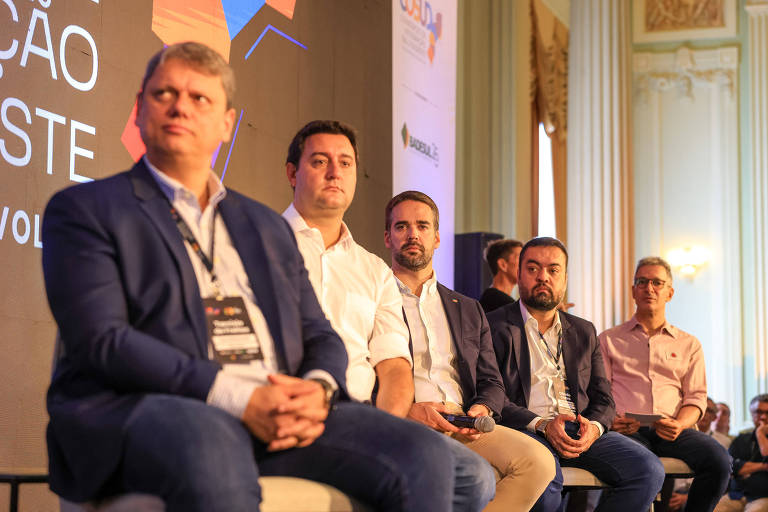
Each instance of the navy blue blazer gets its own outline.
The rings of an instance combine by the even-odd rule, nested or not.
[[[567,381],[577,412],[589,420],[598,421],[609,431],[615,415],[615,404],[611,394],[610,382],[606,378],[601,351],[594,326],[591,322],[558,310],[562,327],[563,339],[563,357]],[[502,412],[502,424],[513,428],[524,429],[536,416],[528,407],[530,395],[531,373],[530,355],[519,300],[490,312],[487,316],[491,331],[496,357],[505,387],[507,400]]]
[[[437,282],[437,288],[445,311],[452,336],[457,352],[458,370],[465,410],[477,403],[487,405],[498,419],[504,403],[504,390],[495,357],[488,323],[479,302],[449,289]]]
[[[70,187],[54,195],[46,209],[43,224],[43,268],[49,305],[59,328],[64,354],[56,366],[46,401],[50,418],[47,433],[51,490],[72,501],[86,501],[110,490],[104,487],[120,461],[123,438],[122,428],[136,405],[146,393],[163,393],[205,400],[220,365],[208,359],[206,322],[196,278],[182,238],[170,214],[167,201],[142,160],[130,170],[102,180]],[[329,372],[344,391],[347,354],[343,344],[326,319],[311,286],[291,229],[276,212],[229,189],[218,209],[242,261],[257,302],[264,315],[274,341],[280,372],[299,376],[315,368]]]

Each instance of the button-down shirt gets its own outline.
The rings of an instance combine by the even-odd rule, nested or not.
[[[351,397],[359,401],[370,400],[375,381],[374,367],[383,360],[402,357],[412,364],[408,343],[408,331],[402,316],[402,299],[390,269],[382,259],[364,249],[354,241],[346,225],[342,222],[342,234],[337,242],[326,249],[321,232],[316,228],[310,228],[292,204],[282,214],[293,230],[313,287],[324,313],[345,344],[350,362],[346,373],[348,390]]]
[[[406,285],[396,278],[399,290],[401,294],[411,336],[413,352],[415,402],[435,402],[454,403],[463,407],[463,398],[460,385],[458,371],[455,366],[456,350],[442,301],[437,288],[436,276],[433,271],[432,277],[423,284],[420,295],[415,295]]]
[[[539,329],[537,320],[529,313],[522,300],[519,303],[524,323],[530,358],[531,370],[531,382],[528,409],[538,415],[525,427],[531,431],[535,431],[536,424],[542,419],[551,419],[558,415],[558,399],[555,389],[555,381],[561,379],[566,382],[566,370],[561,351],[557,366],[552,356],[556,356],[558,343],[562,335],[562,327],[559,312],[556,312],[554,322],[547,331],[541,335]],[[605,428],[598,421],[589,421],[596,426],[601,436]],[[558,364],[561,370],[556,369]],[[573,414],[577,414],[574,409]]]
[[[649,336],[634,315],[629,321],[600,334],[599,338],[606,371],[606,376],[611,382],[617,413],[622,414],[629,412],[647,414],[660,414],[666,417],[675,417],[684,405],[694,405],[704,412],[707,404],[705,366],[701,344],[695,337],[667,323],[654,336]]]
[[[225,296],[242,296],[264,359],[252,361],[247,364],[224,364],[222,370],[218,372],[207,398],[207,403],[224,410],[241,419],[254,388],[267,384],[267,375],[279,372],[273,340],[262,312],[256,304],[253,291],[239,255],[233,244],[226,226],[220,215],[214,215],[215,207],[226,197],[226,190],[216,175],[211,170],[207,185],[209,196],[208,206],[202,211],[196,195],[174,179],[161,172],[144,157],[144,161],[162,191],[189,227],[203,250],[210,259],[211,235],[215,233],[214,254],[212,260],[221,291]],[[184,243],[193,268],[202,299],[216,294],[210,274],[198,255],[189,244]],[[324,370],[312,370],[304,376],[322,378],[336,387],[335,380]],[[209,339],[209,357],[213,355]],[[215,231],[211,226],[215,218]]]

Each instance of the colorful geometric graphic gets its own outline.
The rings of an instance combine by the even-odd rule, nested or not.
[[[231,42],[260,10],[263,6],[267,5],[292,21],[295,8],[296,0],[154,0],[153,6],[152,31],[167,45],[192,40],[206,44],[219,52],[229,62]],[[145,151],[145,147],[140,137],[138,129],[135,125],[136,111],[135,103],[121,135],[121,141],[133,159],[137,161]],[[246,60],[267,32],[272,31],[289,41],[305,49],[304,45],[271,25],[266,26],[246,56]],[[234,144],[234,136],[229,151],[230,155]]]

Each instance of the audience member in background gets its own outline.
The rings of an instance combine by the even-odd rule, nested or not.
[[[726,404],[725,409],[721,409],[712,399],[708,398],[707,409],[705,414],[699,422],[698,425],[699,430],[703,432],[708,433],[723,446],[724,446],[727,450],[732,442],[733,438],[728,435],[730,412]],[[725,433],[717,430],[717,425],[718,419],[721,415],[721,410],[725,410],[728,412],[724,414],[726,424]],[[708,425],[705,416],[710,417],[714,411],[714,417],[710,420]]]
[[[600,339],[606,370],[618,413],[612,427],[616,431],[628,435],[661,457],[672,457],[681,459],[697,473],[690,488],[686,510],[700,512],[711,511],[725,492],[730,474],[730,462],[727,452],[714,438],[693,428],[706,409],[706,382],[703,352],[699,341],[694,337],[669,324],[665,316],[665,307],[674,295],[670,265],[660,257],[642,258],[637,264],[632,291],[637,311],[629,321],[602,333]],[[642,425],[626,413],[635,413],[661,416],[650,425]]]
[[[567,285],[567,250],[558,239],[543,237],[529,240],[521,251],[519,277],[520,300],[491,312],[488,316],[497,361],[506,389],[508,400],[502,412],[502,424],[526,432],[550,449],[556,457],[556,476],[532,510],[553,511],[560,506],[563,481],[561,465],[587,469],[608,485],[597,511],[646,511],[662,485],[664,470],[659,460],[644,447],[614,432],[605,432],[613,422],[614,406],[594,326],[590,322],[559,310]]]
[[[730,435],[730,416],[731,414],[730,407],[724,402],[717,403],[718,413],[713,427],[717,432],[726,436],[733,440],[735,436]]]
[[[730,438],[719,433],[712,429],[718,411],[716,403],[709,397],[707,397],[707,406],[705,411],[697,423],[697,427],[699,431],[711,436],[727,449],[731,442]],[[675,483],[675,488],[670,498],[669,505],[669,510],[675,511],[680,510],[685,506],[692,479],[677,479]]]
[[[391,199],[385,209],[385,243],[392,256],[392,268],[402,295],[413,348],[415,395],[408,417],[438,431],[449,435],[489,461],[497,474],[496,496],[484,510],[504,512],[529,510],[555,475],[554,459],[545,447],[520,432],[498,425],[491,432],[482,433],[472,428],[458,428],[447,421],[440,413],[477,417],[488,416],[498,418],[505,400],[505,394],[495,357],[486,317],[477,301],[453,291],[439,283],[432,265],[433,253],[440,245],[438,208],[430,197],[418,191],[406,191]]]
[[[768,394],[762,394],[754,397],[751,401],[749,407],[755,429],[749,432],[743,433],[736,437],[729,448],[729,452],[733,459],[733,469],[732,494],[740,494],[744,496],[739,499],[730,499],[726,497],[718,504],[717,512],[768,512]]]
[[[342,217],[354,198],[359,157],[354,129],[338,121],[312,121],[299,130],[289,145],[286,163],[287,176],[294,193],[294,201],[282,214],[293,230],[312,285],[323,310],[346,347],[350,359],[346,374],[349,393],[358,402],[372,403],[374,386],[377,380],[376,407],[403,419],[409,412],[414,398],[413,377],[408,330],[403,318],[402,299],[392,272],[383,260],[356,243]],[[495,485],[494,473],[486,461],[462,445],[431,431],[445,445],[443,449],[455,459],[453,471],[456,480],[453,510],[479,510],[493,497]],[[379,444],[385,452],[400,447]],[[419,462],[415,462],[412,471],[423,471]],[[421,429],[422,425],[406,422],[413,427]]]
[[[346,350],[318,305],[293,236],[282,218],[265,206],[224,187],[209,166],[213,154],[230,136],[235,118],[233,73],[222,56],[200,43],[180,43],[163,49],[150,60],[137,99],[137,122],[147,153],[130,171],[58,192],[49,202],[43,222],[43,265],[47,294],[64,348],[48,390],[48,447],[51,490],[71,501],[84,502],[128,492],[160,496],[167,511],[254,511],[260,506],[260,475],[296,476],[330,483],[378,509],[424,511],[438,506],[448,511],[453,484],[452,456],[431,432],[376,410],[346,401],[331,407],[334,390],[345,396]]]
[[[519,241],[511,239],[503,239],[490,242],[485,251],[485,257],[490,269],[493,279],[491,286],[484,291],[479,301],[486,313],[505,305],[513,302],[519,298],[517,286],[519,255],[523,244]]]

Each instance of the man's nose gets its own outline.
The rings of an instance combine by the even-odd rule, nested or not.
[[[178,94],[174,99],[171,105],[170,115],[187,116],[191,107],[191,99],[188,95],[184,94]]]
[[[330,158],[326,167],[326,179],[331,180],[340,178],[340,173],[341,169],[337,162]]]

